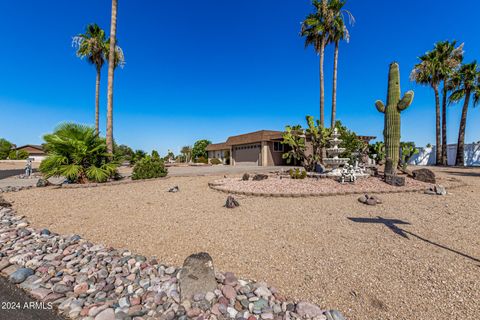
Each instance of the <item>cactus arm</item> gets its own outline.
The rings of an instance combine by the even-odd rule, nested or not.
[[[411,104],[413,100],[414,96],[414,92],[410,90],[411,91],[406,92],[404,96],[398,104],[398,106],[397,106],[399,111],[402,111],[408,108]]]
[[[375,105],[378,111],[382,113],[385,113],[385,107],[384,103],[380,100],[377,100],[375,103]]]

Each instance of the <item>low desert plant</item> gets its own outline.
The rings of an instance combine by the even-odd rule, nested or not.
[[[163,177],[167,175],[168,171],[165,167],[163,160],[147,156],[137,162],[133,168],[132,177],[133,180],[145,179],[149,179]]]
[[[307,175],[307,174],[306,170],[302,170],[298,168],[293,169],[293,168],[289,170],[289,174],[292,179],[305,179]]]
[[[45,145],[47,156],[40,165],[40,170],[45,178],[56,176],[63,176],[72,182],[85,183],[89,181],[100,182],[105,182],[110,178],[114,178],[117,173],[117,163],[110,160],[112,155],[107,153],[106,140],[97,135],[94,128],[74,123],[67,123],[59,125],[52,134],[44,135]]]
[[[210,161],[211,164],[214,165],[218,165],[222,163],[222,161],[220,159],[216,158],[212,158]]]
[[[202,156],[200,158],[199,156],[196,160],[196,163],[201,163],[208,164],[208,162],[207,158],[206,158]]]

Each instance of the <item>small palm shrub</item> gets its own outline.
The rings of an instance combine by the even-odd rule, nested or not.
[[[307,172],[305,170],[301,170],[298,168],[294,168],[296,169],[291,169],[289,170],[289,174],[292,179],[305,179],[307,175]]]
[[[48,134],[44,136],[47,157],[42,161],[39,168],[42,174],[47,178],[54,176],[62,176],[75,183],[85,183],[90,181],[97,182],[104,182],[111,178],[115,177],[117,173],[117,164],[109,159],[113,155],[107,154],[106,140],[97,135],[94,128],[83,125],[72,123],[67,123],[59,125],[52,134]]]
[[[217,158],[212,158],[210,161],[211,164],[214,165],[218,165],[222,163],[221,160],[220,160]]]
[[[132,177],[133,180],[158,178],[167,176],[168,171],[164,166],[164,162],[159,158],[155,158],[147,156],[136,162],[133,170]]]

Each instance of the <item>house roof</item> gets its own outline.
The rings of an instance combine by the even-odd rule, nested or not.
[[[38,145],[29,144],[21,146],[15,148],[15,150],[18,150],[26,148],[31,148],[36,149],[43,152],[44,150],[43,151],[43,147],[42,145]]]
[[[357,138],[367,143],[369,143],[370,140],[372,140],[376,139],[376,136],[369,136],[357,135]]]
[[[230,146],[235,145],[246,144],[264,141],[269,141],[277,139],[282,139],[283,131],[261,130],[245,134],[238,135],[236,136],[232,136],[227,139],[226,144]]]
[[[206,151],[217,151],[229,149],[229,146],[225,143],[218,143],[214,144],[210,144],[206,147]]]

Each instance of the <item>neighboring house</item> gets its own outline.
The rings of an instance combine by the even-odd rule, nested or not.
[[[231,165],[273,166],[286,165],[286,160],[282,159],[282,155],[285,151],[286,146],[281,143],[283,140],[281,131],[261,130],[255,132],[229,137],[226,142],[208,145],[206,149],[208,152],[208,159],[217,158],[226,164],[226,156],[229,155]]]
[[[217,143],[215,144],[209,144],[206,148],[206,150],[208,154],[208,158],[209,160],[215,158],[220,159],[223,164],[227,164],[227,158],[229,162],[230,160],[230,147],[225,144],[227,143]]]
[[[26,145],[15,148],[16,151],[20,151],[23,150],[29,153],[29,157],[34,159],[32,160],[35,161],[41,161],[47,156],[43,149],[44,148],[40,145]]]

